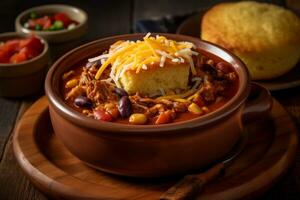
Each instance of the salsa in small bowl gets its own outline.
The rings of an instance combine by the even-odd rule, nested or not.
[[[41,54],[44,48],[44,45],[42,41],[37,37],[33,35],[30,36],[26,38],[16,38],[3,41],[0,42],[0,63],[3,64],[15,64],[20,63],[31,60],[32,59],[36,57],[40,54]]]
[[[58,43],[65,42],[80,38],[86,33],[87,29],[87,16],[86,12],[81,9],[68,5],[56,4],[51,5],[45,5],[31,8],[19,14],[15,21],[15,27],[17,32],[26,34],[31,33],[41,36],[51,43]]]
[[[68,15],[62,12],[61,13],[49,14],[38,15],[36,12],[32,11],[29,16],[31,16],[30,17],[27,22],[24,23],[24,27],[30,29],[30,30],[41,31],[55,31],[68,29],[69,30],[74,29],[78,23],[70,18]]]
[[[45,75],[48,69],[49,58],[49,54],[48,43],[42,38],[38,36],[34,35],[29,35],[12,32],[13,33],[6,33],[0,34],[0,96],[7,97],[18,97],[31,95],[41,90],[44,80]]]

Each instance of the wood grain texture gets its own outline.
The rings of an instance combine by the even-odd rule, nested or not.
[[[84,1],[80,0],[45,0],[41,1],[31,0],[0,0],[0,33],[14,31],[14,20],[18,13],[23,10],[32,6],[50,3],[66,3],[81,7],[90,13],[90,32],[83,41],[79,41],[79,44],[99,37],[129,32],[135,22],[140,19],[145,19],[149,17],[158,17],[170,14],[172,15],[190,12],[198,9],[197,5],[206,7],[221,0],[210,1],[176,0],[149,1],[143,0],[137,0],[133,6],[132,1],[119,1],[115,0],[111,1],[95,0]],[[37,190],[26,178],[19,168],[12,154],[11,142],[9,140],[12,128],[16,120],[17,110],[23,99],[15,100],[4,100],[0,99],[0,120],[1,128],[0,132],[1,138],[5,134],[5,139],[1,140],[2,144],[6,144],[5,153],[0,164],[0,199],[42,199],[46,199]],[[259,199],[263,200],[295,200],[300,198],[300,153],[298,149],[296,160],[292,167],[282,180],[273,186],[274,187]],[[300,89],[296,88],[287,91],[273,94],[279,101],[292,115],[299,125],[300,119]],[[57,51],[52,52],[53,61],[63,53],[78,43],[74,44],[67,44],[56,47]],[[275,2],[283,5],[284,0],[269,0],[269,2]],[[101,15],[101,20],[96,16]]]
[[[16,117],[17,116],[20,104],[20,100],[14,100],[10,99],[0,98],[0,162],[2,159],[3,154],[5,147],[5,146],[9,138],[11,132],[14,126]]]
[[[22,118],[19,124],[14,137],[14,148],[17,159],[22,168],[29,177],[40,189],[53,197],[71,199],[158,199],[163,192],[177,181],[179,177],[173,177],[169,179],[140,179],[126,178],[115,176],[100,172],[86,166],[69,152],[53,133],[50,123],[46,97],[44,97],[35,103],[25,114]],[[247,129],[249,133],[249,140],[244,150],[226,170],[224,176],[206,186],[201,194],[197,199],[209,200],[216,199],[221,199],[225,200],[234,199],[243,199],[257,196],[273,185],[282,175],[290,165],[294,158],[297,146],[297,130],[294,123],[284,109],[276,101],[268,119],[257,121],[248,125]]]
[[[0,193],[0,197],[4,197],[7,199],[24,199],[28,197],[32,199],[38,199],[42,200],[47,198],[42,195],[39,191],[34,188],[25,175],[20,169],[20,168],[16,163],[15,156],[14,158],[12,147],[12,134],[10,134],[7,142],[6,147],[4,150],[4,155],[2,160],[0,164],[0,188],[1,186]],[[30,107],[37,97],[35,98],[27,98],[27,100],[20,103],[18,112],[17,112],[15,117],[17,122],[21,118],[25,111]]]

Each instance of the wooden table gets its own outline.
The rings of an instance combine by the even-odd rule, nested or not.
[[[106,1],[96,0],[85,1],[81,0],[66,1],[60,0],[55,1],[47,0],[40,1],[28,0],[24,1],[20,0],[1,0],[0,5],[0,33],[5,32],[14,31],[14,20],[18,13],[30,7],[41,4],[58,3],[65,3],[80,7],[88,12],[89,18],[89,33],[80,41],[72,42],[67,44],[52,46],[52,61],[70,49],[88,41],[107,36],[132,32],[134,25],[137,20],[163,16],[167,14],[178,15],[188,13],[204,7],[208,7],[222,0],[207,1],[193,0],[176,1],[142,0],[121,1],[113,0]],[[26,109],[36,100],[43,95],[43,91],[41,94],[31,97],[15,99],[0,98],[0,199],[48,199],[29,182],[17,164],[12,152],[12,136],[15,125]],[[265,194],[261,199],[279,200],[286,199],[300,199],[300,152],[298,151],[297,157],[293,165],[286,175]],[[289,112],[298,124],[300,123],[300,87],[274,93],[273,95]],[[284,1],[278,0],[270,0],[267,2],[273,2],[284,6]]]

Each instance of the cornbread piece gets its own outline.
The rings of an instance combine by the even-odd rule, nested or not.
[[[122,86],[129,94],[133,94],[137,92],[142,93],[140,94],[147,95],[160,94],[166,91],[173,89],[187,89],[188,83],[189,72],[190,66],[187,64],[166,64],[164,67],[160,67],[157,65],[147,70],[143,70],[138,73],[132,70],[127,71],[120,79]]]
[[[300,19],[291,12],[283,8],[274,5],[248,1],[250,2],[228,3],[223,3],[215,6],[206,13],[203,18],[201,27],[202,33],[201,35],[202,39],[218,44],[232,51],[245,62],[253,79],[258,80],[275,78],[289,71],[296,64],[300,57]]]
[[[94,62],[98,60],[102,63],[95,76],[95,79],[99,79],[106,68],[111,66],[110,75],[109,73],[110,79],[117,85],[115,86],[125,89],[130,94],[138,93],[151,96],[155,94],[165,95],[165,92],[173,89],[188,89],[188,84],[189,70],[193,75],[197,75],[192,56],[200,54],[194,50],[196,46],[192,43],[184,41],[179,41],[170,40],[163,36],[156,35],[153,38],[149,32],[142,40],[132,41],[117,41],[111,46],[107,54],[103,54],[99,56],[89,59],[89,62]]]

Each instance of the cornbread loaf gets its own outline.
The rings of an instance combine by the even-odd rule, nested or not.
[[[123,87],[129,94],[133,94],[137,92],[142,94],[146,94],[151,95],[159,93],[163,93],[169,90],[179,89],[183,89],[183,90],[187,89],[188,84],[189,70],[190,66],[187,64],[166,64],[165,67],[160,67],[157,65],[152,66],[154,67],[149,67],[149,70],[144,70],[137,74],[135,71],[127,71],[120,79],[121,83]]]
[[[225,3],[219,4],[210,9],[203,17],[201,27],[202,32],[201,35],[202,39],[215,43],[230,50],[243,60],[248,68],[253,79],[258,80],[275,78],[287,72],[296,65],[300,57],[300,19],[291,12],[278,6],[265,3],[261,3],[249,1],[234,3]]]

